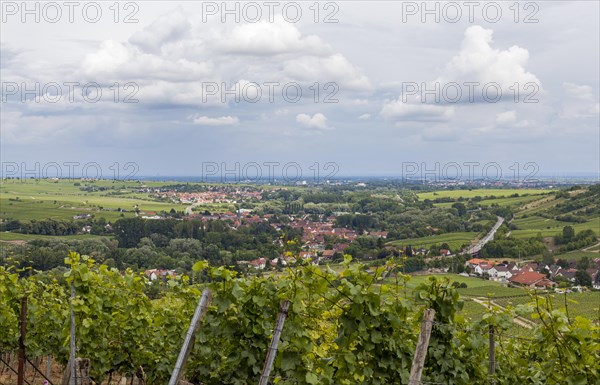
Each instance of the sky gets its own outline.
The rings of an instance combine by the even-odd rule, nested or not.
[[[600,20],[599,1],[469,2],[351,1],[243,2],[155,1],[37,2],[3,1],[0,44],[2,89],[0,145],[3,175],[36,172],[45,177],[83,171],[105,177],[183,175],[297,173],[307,176],[360,175],[397,176],[416,171],[451,175],[495,172],[508,176],[598,173],[600,166]]]

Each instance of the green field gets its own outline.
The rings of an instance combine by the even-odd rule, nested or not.
[[[544,237],[554,236],[562,232],[563,227],[568,226],[573,227],[576,232],[591,229],[598,235],[600,235],[600,217],[598,217],[583,223],[577,223],[563,222],[552,220],[545,221],[544,218],[538,217],[533,217],[531,218],[525,218],[525,222],[519,222],[523,220],[516,220],[514,221],[520,229],[511,231],[512,236],[519,238],[527,238],[536,237],[539,233]],[[524,224],[525,229],[521,229],[520,223]],[[547,224],[551,224],[550,228]],[[533,226],[541,226],[537,228]]]
[[[568,312],[570,317],[582,316],[596,321],[600,321],[600,315],[599,311],[600,305],[600,292],[594,291],[595,292],[573,293],[563,294],[553,293],[549,293],[547,297],[551,302],[554,309],[565,311],[566,309]],[[528,297],[503,298],[495,299],[494,302],[501,306],[516,306],[531,303],[532,299]]]
[[[44,235],[28,234],[24,234],[9,232],[0,232],[0,241],[17,241],[21,240],[26,241],[37,239],[62,240],[86,240],[95,239],[110,238],[110,237],[99,235],[85,234],[81,234],[65,236],[54,236]]]
[[[401,240],[390,242],[391,245],[398,247],[404,247],[409,245],[416,249],[421,247],[428,248],[434,245],[440,245],[447,242],[452,250],[458,249],[464,244],[470,244],[473,240],[477,238],[479,234],[475,232],[455,232],[453,233],[448,233],[439,235],[435,235],[419,238],[414,238]]]
[[[452,282],[456,282],[468,284],[468,288],[472,288],[487,287],[491,285],[498,287],[502,287],[501,283],[485,280],[479,278],[473,277],[466,277],[461,275],[455,274],[438,274],[434,277],[441,278],[446,278]],[[430,275],[411,275],[407,284],[408,288],[413,288],[424,282],[428,282],[427,281]],[[467,290],[465,289],[458,289],[461,290]]]
[[[432,200],[438,198],[472,198],[477,196],[484,197],[494,196],[499,197],[507,197],[514,194],[519,194],[520,198],[524,194],[537,195],[547,194],[555,190],[537,189],[475,189],[471,190],[441,190],[417,194],[418,198],[422,200],[428,199]]]
[[[565,253],[553,255],[555,259],[578,260],[584,257],[586,257],[590,259],[591,260],[598,258],[600,258],[600,253],[596,252],[586,251],[573,251]]]
[[[479,321],[486,311],[484,306],[471,300],[471,298],[491,299],[496,304],[503,307],[510,305],[514,307],[518,305],[531,303],[532,299],[527,289],[506,287],[501,283],[473,277],[466,277],[454,274],[440,274],[435,276],[439,278],[446,277],[452,282],[466,283],[468,287],[457,289],[465,303],[461,314],[473,321]],[[598,321],[598,309],[600,305],[600,291],[580,293],[567,293],[569,317],[582,316]],[[411,275],[406,287],[406,297],[412,298],[412,291],[420,284],[428,280],[429,275]],[[564,294],[558,294],[553,292],[537,291],[543,295],[549,295],[555,308],[564,310]],[[387,280],[388,284],[393,285],[392,280]],[[403,288],[399,292],[404,295]]]
[[[558,221],[554,219],[546,218],[539,216],[529,216],[531,217],[513,219],[512,223],[520,229],[549,229],[551,228],[565,226],[565,222]]]
[[[113,221],[121,217],[131,217],[135,216],[134,210],[157,212],[174,210],[181,211],[187,206],[179,204],[159,202],[154,200],[146,194],[136,192],[132,189],[144,186],[153,187],[163,184],[158,182],[148,183],[113,181],[97,181],[92,183],[83,181],[71,181],[63,180],[55,182],[49,180],[29,181],[22,181],[11,180],[3,181],[0,190],[0,218],[5,219],[31,220],[36,219],[68,219],[78,214],[87,213]],[[82,186],[115,187],[115,189],[102,191],[88,192],[79,190]],[[115,210],[120,208],[128,211],[122,213]],[[81,186],[74,186],[79,182]]]
[[[482,207],[490,206],[494,204],[505,207],[520,207],[537,200],[543,199],[544,195],[526,195],[528,196],[510,197],[505,197],[493,199],[484,199],[478,202]],[[435,203],[434,206],[438,207],[447,208],[451,207],[455,202],[444,202],[442,203]]]
[[[469,297],[481,297],[490,298],[507,296],[522,295],[527,293],[523,289],[504,286],[496,282],[490,281],[483,281],[489,284],[476,287],[470,287],[463,289],[458,289],[462,296]]]
[[[588,248],[587,251],[592,251],[599,252],[600,250],[600,244],[598,244],[596,245]],[[600,257],[600,254],[599,255]]]

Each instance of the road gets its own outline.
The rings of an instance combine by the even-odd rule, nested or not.
[[[494,239],[494,236],[499,227],[503,224],[504,220],[504,218],[499,216],[497,216],[497,221],[493,227],[488,233],[485,237],[478,241],[478,243],[467,250],[467,253],[471,254],[475,254],[479,252],[483,247],[485,244]]]

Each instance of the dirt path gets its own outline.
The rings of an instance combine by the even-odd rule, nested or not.
[[[0,242],[5,243],[13,244],[18,245],[23,245],[27,243],[27,241],[25,240],[0,240]]]
[[[582,249],[580,250],[583,251],[590,251],[588,250],[598,246],[599,244],[600,246],[600,242],[595,244]],[[593,250],[590,252],[600,252],[600,250]]]
[[[528,329],[532,329],[535,324],[533,322],[521,317],[516,317],[512,319],[514,323],[524,328]],[[478,298],[473,298],[472,300],[477,303],[489,309],[491,306],[495,306],[501,309],[502,310],[504,310],[504,308],[493,301],[492,300],[490,305],[490,301],[486,299]]]
[[[201,205],[203,203],[193,203],[193,204],[185,208],[185,214],[188,215],[192,215],[193,213],[193,208],[194,208]]]

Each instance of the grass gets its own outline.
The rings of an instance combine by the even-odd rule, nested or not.
[[[452,282],[466,283],[469,287],[457,289],[464,302],[464,307],[460,314],[474,322],[479,321],[486,311],[485,307],[471,300],[470,297],[490,298],[498,305],[504,307],[510,305],[514,307],[532,302],[530,291],[520,288],[505,287],[502,283],[471,277],[466,277],[454,274],[440,274],[435,277],[446,277]],[[592,320],[599,320],[600,291],[581,293],[567,293],[567,306],[570,317],[582,316]],[[543,291],[539,293],[551,299],[554,309],[565,311],[564,294]],[[416,286],[427,281],[429,275],[413,275],[407,283],[408,297],[412,297],[412,292]]]
[[[547,222],[540,219],[542,217],[536,217],[529,221],[521,222],[525,224],[526,229],[512,230],[512,236],[518,238],[528,238],[535,237],[539,234],[544,237],[554,236],[562,232],[563,227],[570,226],[577,232],[590,229],[600,236],[600,216],[583,223],[576,223],[562,222],[551,220]],[[514,220],[518,227],[520,222],[520,220]],[[543,226],[547,223],[555,226]],[[539,228],[535,228],[534,226],[540,226]],[[531,218],[525,218],[528,220]]]
[[[546,218],[539,216],[530,216],[532,217],[514,219],[512,222],[514,224],[520,229],[548,229],[550,228],[564,226],[565,222],[558,221],[553,219]]]
[[[134,209],[138,208],[142,211],[150,211],[155,212],[175,210],[180,212],[187,206],[174,203],[158,202],[146,194],[135,192],[134,189],[144,186],[153,187],[164,185],[164,183],[150,182],[99,181],[92,183],[84,181],[62,180],[55,182],[49,180],[25,181],[7,180],[0,185],[0,218],[5,219],[31,220],[36,219],[69,219],[80,213],[87,213],[113,221],[121,217],[135,217]],[[83,186],[108,187],[112,190],[90,192],[79,190]],[[119,207],[128,211],[123,213],[116,211]],[[109,195],[117,191],[122,195]],[[75,186],[75,182],[81,184],[81,186]]]
[[[551,301],[553,309],[568,312],[570,317],[581,316],[592,320],[599,321],[600,317],[599,309],[600,305],[600,292],[594,290],[593,292],[573,293],[564,294],[552,293],[547,293],[546,297]],[[515,306],[527,304],[532,302],[532,298],[527,297],[505,298],[495,299],[494,302],[501,306]]]
[[[481,321],[483,316],[485,313],[485,308],[480,304],[470,300],[466,300],[464,303],[463,308],[460,313],[464,317],[472,322],[477,322]]]
[[[428,199],[432,200],[438,198],[472,198],[477,196],[484,197],[494,196],[499,197],[507,197],[514,194],[519,194],[520,198],[524,194],[535,195],[547,194],[555,190],[535,189],[475,189],[471,190],[441,190],[417,194],[418,198],[422,200]]]
[[[486,312],[486,307],[473,301],[473,297],[490,298],[496,304],[503,307],[529,304],[533,300],[527,289],[507,287],[501,283],[473,277],[466,277],[455,274],[435,274],[437,278],[446,277],[452,282],[466,283],[468,287],[457,289],[465,305],[459,314],[472,322],[480,321]],[[600,301],[600,291],[580,293],[567,293],[569,317],[581,316],[593,320],[598,320]],[[414,289],[420,284],[427,281],[431,275],[411,275],[405,289],[403,285],[399,290],[399,294],[408,298],[412,298]],[[564,300],[564,295],[551,292],[538,292],[551,298],[554,308],[565,311]],[[515,324],[507,333],[522,333],[525,329]],[[393,285],[393,280],[389,279],[386,284]]]
[[[501,287],[500,283],[485,280],[473,277],[466,277],[461,275],[455,274],[438,274],[434,277],[443,278],[448,278],[451,282],[455,282],[463,283],[467,284],[469,288],[471,287],[475,288],[482,287],[486,287],[490,285]],[[413,288],[424,282],[426,282],[431,275],[411,275],[408,283],[406,287]],[[459,290],[465,290],[464,288]]]
[[[65,240],[86,240],[108,238],[107,236],[96,235],[88,234],[81,234],[65,236],[53,236],[45,235],[27,234],[23,234],[8,232],[0,232],[0,241],[13,241],[20,240],[27,241],[37,239]]]
[[[459,289],[459,293],[463,296],[493,298],[497,297],[512,296],[525,295],[526,291],[520,288],[514,288],[503,286],[499,283],[491,281],[486,281],[482,280],[483,282],[487,282],[487,285],[483,285],[476,287],[470,287],[463,289]]]
[[[596,252],[584,251],[573,251],[565,253],[559,254],[554,255],[554,258],[557,259],[575,260],[579,260],[584,257],[588,257],[591,261],[592,260],[596,258],[600,258],[600,253]]]
[[[399,247],[404,247],[410,245],[414,248],[419,248],[421,247],[428,248],[434,245],[440,245],[447,242],[452,250],[458,249],[464,244],[470,244],[479,234],[475,232],[455,232],[453,233],[449,233],[418,238],[414,238],[395,241],[390,242],[391,245]]]
[[[539,200],[544,197],[540,195],[526,195],[528,196],[510,197],[505,197],[493,199],[484,199],[479,202],[480,205],[484,207],[489,206],[496,204],[503,207],[520,207],[532,202]],[[445,202],[433,204],[434,206],[444,208],[448,208],[452,206],[455,202]]]
[[[600,251],[600,244],[598,244],[594,246],[587,249],[587,251],[592,251],[596,252]],[[599,255],[600,257],[600,254]]]

